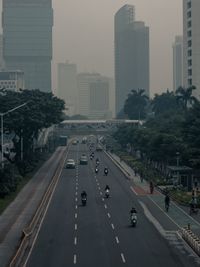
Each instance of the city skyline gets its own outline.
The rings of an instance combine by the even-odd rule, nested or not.
[[[182,35],[182,0],[147,0],[134,0],[128,1],[116,0],[115,2],[106,0],[98,1],[87,0],[83,2],[71,0],[67,1],[63,0],[57,1],[53,0],[54,18],[53,36],[54,42],[53,65],[52,64],[53,74],[53,88],[57,88],[57,63],[67,60],[72,62],[76,62],[79,67],[78,72],[87,71],[92,72],[92,71],[100,73],[114,78],[114,13],[125,4],[130,4],[134,5],[137,11],[136,20],[143,20],[150,28],[150,76],[151,96],[167,89],[172,90],[172,64],[173,60],[172,53],[172,45],[175,35]]]

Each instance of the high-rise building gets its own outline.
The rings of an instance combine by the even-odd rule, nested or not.
[[[128,95],[132,89],[144,89],[147,96],[149,96],[149,28],[145,26],[144,22],[135,21],[135,11],[134,6],[130,5],[124,5],[115,15],[115,75],[116,97],[116,115],[123,109],[125,101]]]
[[[77,75],[78,88],[79,96],[79,114],[87,117],[90,119],[100,119],[111,118],[111,113],[109,109],[109,82],[110,82],[109,78],[99,75],[101,74],[95,73],[81,73]]]
[[[0,89],[3,88],[6,90],[19,91],[21,88],[23,91],[24,87],[24,73],[20,71],[0,71]]]
[[[176,36],[173,45],[173,89],[174,93],[180,86],[183,86],[183,37],[181,36]]]
[[[78,100],[77,81],[77,67],[75,64],[71,64],[67,62],[65,63],[59,63],[58,66],[58,82],[57,93],[58,97],[64,100],[65,102],[66,109],[66,113],[70,116],[74,115],[78,113]]]
[[[3,0],[3,16],[2,21],[4,42],[3,45],[3,53],[6,69],[11,70],[20,70],[24,72],[25,78],[25,87],[28,89],[39,89],[42,91],[51,92],[51,71],[52,49],[52,35],[53,17],[52,0]]]
[[[90,104],[89,119],[107,119],[111,117],[111,113],[109,111],[109,80],[102,77],[99,78],[101,79],[97,79],[97,80],[92,82],[89,84]]]
[[[183,66],[184,78],[184,86],[189,87],[193,85],[197,88],[194,91],[194,95],[200,100],[200,14],[200,0],[183,0],[183,58],[184,62]]]
[[[1,71],[4,67],[3,54],[3,37],[1,33],[0,36],[0,69]]]

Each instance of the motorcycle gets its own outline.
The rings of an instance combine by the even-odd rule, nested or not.
[[[109,189],[106,189],[105,192],[105,197],[108,198],[109,198],[110,193],[109,195]]]
[[[87,198],[88,197],[82,197],[82,205],[85,206],[86,206]]]
[[[137,216],[134,212],[132,215],[131,213],[131,224],[134,228],[136,226],[137,222]]]
[[[109,175],[108,174],[108,170],[106,168],[104,171],[105,176]]]

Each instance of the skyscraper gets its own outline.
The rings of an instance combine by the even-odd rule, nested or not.
[[[189,87],[193,84],[196,88],[193,95],[200,99],[200,14],[200,0],[183,0],[183,53],[184,63],[183,67],[184,75],[184,86]]]
[[[3,53],[3,37],[1,33],[0,35],[0,71],[4,68]]]
[[[177,87],[183,86],[183,37],[181,36],[176,36],[173,45],[173,90],[174,92],[179,88]]]
[[[3,54],[7,70],[20,70],[24,72],[25,78],[25,87],[29,89],[39,89],[42,91],[51,92],[51,71],[52,49],[52,35],[53,17],[52,0],[3,0],[3,37],[4,35]]]
[[[110,79],[107,77],[102,76],[98,73],[81,73],[77,75],[78,86],[79,98],[79,114],[87,117],[90,119],[94,119],[111,118],[111,113],[109,109],[109,95]]]
[[[124,5],[115,15],[115,74],[116,96],[116,114],[118,114],[122,109],[126,100],[128,95],[132,89],[144,89],[148,97],[149,95],[149,28],[145,26],[144,22],[135,21],[135,11],[134,6],[130,5]]]
[[[77,81],[77,68],[75,64],[71,64],[67,62],[65,63],[59,63],[58,66],[58,84],[57,93],[58,97],[64,100],[65,101],[65,105],[68,111],[67,114],[70,116],[74,115],[78,113],[78,100]]]

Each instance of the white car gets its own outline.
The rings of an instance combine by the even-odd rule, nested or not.
[[[75,163],[74,159],[68,159],[66,164],[66,168],[69,169],[74,169],[75,167]]]

